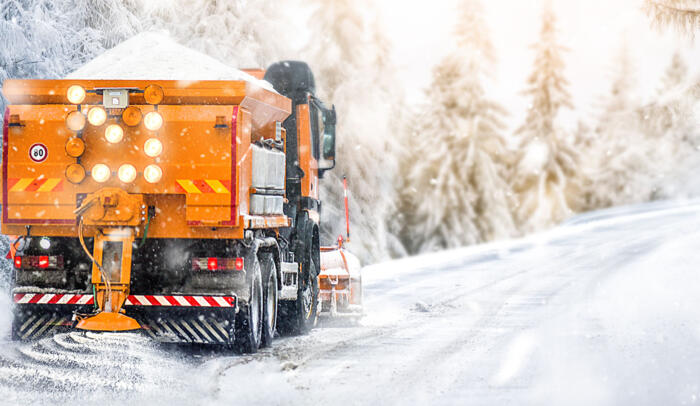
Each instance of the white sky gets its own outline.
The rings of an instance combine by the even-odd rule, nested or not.
[[[578,117],[589,119],[595,117],[597,103],[609,89],[612,69],[616,54],[624,42],[628,41],[630,54],[636,65],[635,77],[641,98],[646,101],[651,99],[674,50],[681,48],[688,66],[697,73],[700,66],[700,46],[672,31],[664,32],[651,28],[650,20],[641,10],[642,0],[552,0],[558,19],[557,26],[561,43],[571,50],[565,54],[567,77],[574,100],[575,111],[566,111],[562,116],[562,124],[569,128],[575,128]],[[410,102],[420,101],[423,95],[422,90],[430,84],[432,67],[451,49],[451,36],[455,21],[457,0],[434,0],[429,2],[413,0],[381,0],[383,20],[387,22],[385,29],[396,50],[393,56]],[[523,120],[527,102],[520,94],[531,71],[533,55],[530,45],[537,40],[541,21],[542,0],[483,0],[492,41],[499,58],[499,69],[494,78],[492,95],[511,111],[510,123],[513,128]]]

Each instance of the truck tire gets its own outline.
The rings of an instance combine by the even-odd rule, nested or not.
[[[250,299],[247,304],[242,305],[236,318],[235,345],[239,352],[246,353],[255,353],[259,349],[261,342],[263,326],[263,288],[261,271],[259,262],[255,260],[251,270],[252,276],[249,287],[250,289]]]
[[[309,271],[303,285],[303,296],[304,300],[301,301],[301,314],[299,332],[303,334],[308,332],[317,324],[318,314],[318,299],[319,291],[318,280],[319,266],[314,255],[310,253],[310,264]]]
[[[304,334],[311,330],[316,324],[318,315],[318,265],[314,256],[310,249],[306,259],[307,264],[303,270],[297,293],[297,300],[293,301],[285,301],[281,303],[280,310],[280,318],[278,321],[278,331],[283,334]]]
[[[277,268],[275,262],[271,253],[267,252],[262,252],[259,259],[262,268],[263,290],[263,315],[262,334],[261,347],[269,347],[272,343],[277,324],[278,302],[278,291]]]

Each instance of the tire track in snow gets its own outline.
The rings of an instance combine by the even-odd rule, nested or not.
[[[409,317],[408,320],[398,319],[386,324],[378,326],[365,326],[343,327],[315,330],[308,336],[292,337],[278,340],[270,351],[256,354],[255,358],[268,358],[273,356],[282,362],[292,362],[295,369],[328,356],[355,350],[363,345],[370,345],[378,340],[406,330],[416,329],[425,322],[424,318],[435,317],[435,313],[427,313],[423,314],[412,312],[406,307],[404,316]],[[454,287],[440,290],[431,293],[431,307],[437,307],[447,305],[461,298],[465,295],[472,295],[492,288],[497,285],[510,282],[514,279],[523,276],[534,269],[517,270],[509,275],[485,282],[474,288],[456,293]],[[416,286],[425,284],[427,280],[449,277],[449,273],[463,274],[463,269],[455,265],[451,271],[441,271],[439,276],[433,272],[425,274],[423,278],[414,281],[409,285],[403,285],[397,289],[408,291],[415,290]],[[233,366],[240,364],[235,362]],[[334,340],[335,335],[338,339]]]
[[[91,333],[73,332],[65,334],[60,334],[31,343],[12,343],[0,355],[0,394],[7,399],[16,399],[45,401],[49,399],[57,401],[77,400],[130,399],[167,394],[167,387],[182,386],[181,378],[168,371],[185,370],[186,362],[159,351],[149,339],[136,334],[125,333]]]
[[[382,362],[374,362],[375,358],[382,359],[382,347],[395,352],[395,347],[406,343],[406,361],[391,365],[397,369],[388,373],[374,375],[362,392],[374,395],[381,393],[391,399],[410,398],[420,403],[419,394],[448,392],[466,375],[471,378],[460,381],[469,383],[467,398],[474,395],[482,399],[495,396],[491,401],[498,401],[497,391],[493,391],[494,377],[498,374],[502,358],[492,356],[501,352],[521,338],[523,330],[546,321],[551,311],[545,308],[555,297],[563,295],[575,296],[582,288],[578,282],[583,281],[586,287],[607,276],[608,268],[618,268],[658,242],[655,238],[643,238],[626,241],[623,245],[613,244],[609,254],[614,260],[606,259],[607,268],[595,267],[600,260],[581,247],[598,241],[595,235],[588,241],[553,241],[539,248],[549,252],[549,267],[543,267],[538,263],[542,258],[532,258],[523,264],[523,256],[517,253],[500,261],[499,268],[507,268],[510,263],[516,271],[468,290],[450,286],[431,292],[432,308],[446,310],[443,314],[414,315],[397,326],[380,328],[384,334],[355,335],[351,333],[335,344],[311,351],[300,365],[303,373],[322,376],[317,384],[321,386],[325,383],[334,388],[329,398],[319,397],[318,402],[333,400],[346,376],[356,374],[354,363],[348,360],[354,358],[369,362],[361,370],[382,369]],[[395,297],[409,294],[418,285],[468,272],[456,264],[453,273],[443,268],[438,272],[428,272],[427,276],[412,274],[410,284],[404,284],[388,292]],[[511,375],[516,374],[534,348],[530,337],[530,344],[511,372],[501,374],[498,384],[517,390],[529,384],[527,376],[513,381]],[[460,310],[469,308],[468,303],[480,295],[493,295],[498,299],[491,303],[486,298],[482,302],[488,304],[477,320],[467,324]],[[431,331],[446,325],[459,325],[460,321],[463,325],[436,340],[437,346],[427,348],[416,345],[416,341],[430,335]],[[424,373],[426,366],[431,371],[439,371],[451,379]],[[434,397],[426,397],[423,401],[435,401]],[[558,263],[561,267],[552,273]],[[387,369],[390,363],[384,363]]]

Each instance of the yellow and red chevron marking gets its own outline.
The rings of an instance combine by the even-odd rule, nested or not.
[[[63,190],[63,178],[45,178],[43,175],[35,178],[20,178],[8,179],[8,192],[57,192]]]
[[[231,184],[230,180],[199,179],[194,180],[186,179],[176,179],[176,186],[180,192],[191,194],[205,194],[209,193],[222,194],[230,194]]]

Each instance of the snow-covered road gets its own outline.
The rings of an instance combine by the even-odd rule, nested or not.
[[[359,326],[324,326],[306,336],[278,339],[273,347],[253,356],[233,356],[157,345],[135,334],[64,334],[32,344],[0,343],[0,400],[10,404],[68,402],[121,404],[136,400],[159,404],[204,404],[234,402],[241,404],[562,404],[600,405],[641,404],[699,404],[700,398],[700,201],[679,204],[659,203],[581,216],[556,229],[527,239],[475,247],[375,265],[364,269],[366,316]],[[9,329],[9,314],[0,314],[0,334]],[[4,295],[1,308],[9,308]]]

